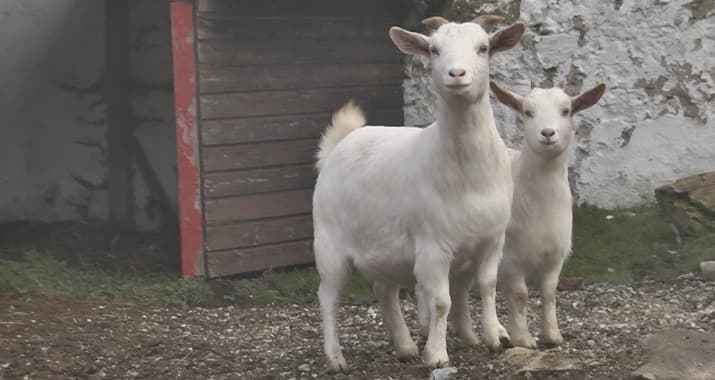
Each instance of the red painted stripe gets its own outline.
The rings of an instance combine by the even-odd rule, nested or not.
[[[201,275],[203,242],[202,208],[200,186],[200,175],[197,112],[195,44],[195,34],[193,16],[193,2],[171,2],[172,37],[174,76],[176,130],[178,160],[179,200],[182,260],[182,271],[185,276]]]

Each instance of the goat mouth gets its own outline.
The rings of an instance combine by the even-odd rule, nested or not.
[[[556,140],[543,140],[539,142],[542,144],[548,146],[555,144],[558,141]]]
[[[471,83],[453,83],[449,84],[445,84],[446,87],[450,89],[462,89],[467,87],[470,86]]]

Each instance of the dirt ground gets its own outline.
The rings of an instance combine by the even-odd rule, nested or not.
[[[351,367],[351,373],[330,376],[325,373],[321,345],[320,322],[317,305],[274,304],[261,306],[240,305],[215,308],[159,307],[135,303],[88,299],[24,295],[0,299],[0,378],[9,379],[299,379],[326,378],[349,379],[427,379],[431,372],[417,363],[399,363],[395,358],[377,306],[369,304],[343,306],[340,315],[340,334],[346,357]],[[524,378],[567,378],[626,379],[645,361],[639,340],[665,327],[676,326],[710,332],[715,331],[715,282],[707,282],[690,275],[671,282],[645,282],[634,285],[595,284],[580,290],[559,292],[559,317],[566,343],[561,347],[547,351],[576,361],[579,369],[565,372],[547,372],[545,376]],[[489,353],[484,346],[466,347],[451,335],[448,344],[452,364],[459,372],[449,379],[496,379],[519,378],[515,373],[519,368],[504,360],[502,356]],[[413,300],[409,297],[402,302],[408,322],[421,348],[425,342],[417,335]],[[539,313],[539,302],[535,294],[530,300],[531,316]],[[530,319],[533,333],[537,333],[538,317]],[[478,300],[473,300],[473,315],[477,316]],[[504,307],[500,304],[500,315],[504,316]]]

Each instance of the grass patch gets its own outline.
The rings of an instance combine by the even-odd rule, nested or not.
[[[269,303],[274,301],[281,302],[291,302],[304,304],[317,301],[317,291],[320,281],[319,275],[314,267],[269,271],[256,278],[233,280],[218,280],[214,282],[224,289],[224,298],[231,302]],[[374,300],[371,283],[358,276],[354,276],[346,285],[343,295],[344,302],[351,303],[369,303]]]
[[[687,238],[680,245],[676,240],[676,235],[669,223],[663,219],[656,205],[632,209],[616,210],[605,210],[590,206],[583,206],[574,209],[574,221],[573,254],[564,266],[563,274],[567,276],[582,276],[589,282],[607,281],[621,283],[639,280],[646,278],[659,279],[671,279],[683,273],[696,271],[700,261],[715,258],[715,234],[705,234],[701,236]]]
[[[34,251],[27,251],[22,260],[0,260],[0,293],[38,293],[50,295],[58,294],[72,296],[142,299],[152,303],[193,305],[210,303],[212,295],[208,284],[203,280],[182,278],[168,273],[136,274],[70,267],[66,263]]]
[[[304,304],[316,301],[319,277],[315,268],[301,268],[266,272],[255,278],[211,280],[183,278],[174,273],[132,273],[104,270],[89,266],[70,265],[51,256],[43,255],[36,251],[31,250],[26,252],[22,258],[12,260],[0,259],[0,293],[60,295],[80,297],[100,297],[112,299],[128,299],[167,305],[212,306],[227,304],[265,304],[273,302],[288,302]],[[343,299],[349,303],[367,303],[373,301],[371,285],[363,279],[355,277],[347,284]]]
[[[134,255],[130,246],[125,249],[128,253],[117,258],[111,255],[112,250],[98,249],[83,256],[106,255],[102,262],[115,264],[98,266],[90,260],[75,260],[71,248],[61,255],[53,254],[47,244],[33,248],[29,242],[23,254],[6,254],[5,247],[0,248],[0,293],[29,294],[33,293],[54,294],[82,297],[103,297],[113,299],[131,299],[157,304],[203,306],[259,304],[286,302],[304,304],[316,302],[319,277],[314,267],[269,271],[252,278],[210,280],[183,278],[173,271],[159,268],[159,272],[138,271],[120,266],[125,257],[133,258],[136,268],[146,268],[140,260],[145,255]],[[671,227],[661,216],[658,208],[653,206],[624,210],[604,210],[589,206],[574,208],[574,223],[573,254],[564,267],[563,276],[583,276],[586,282],[608,281],[622,283],[648,278],[669,279],[686,272],[697,272],[699,263],[704,260],[715,260],[715,233],[686,238],[679,244]],[[371,286],[366,280],[356,276],[348,283],[344,292],[344,301],[348,303],[368,303],[374,301]]]

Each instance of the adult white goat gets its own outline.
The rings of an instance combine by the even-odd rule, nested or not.
[[[521,154],[515,156],[512,168],[514,180],[514,192],[511,221],[507,230],[503,257],[499,269],[499,285],[506,295],[509,314],[508,330],[514,345],[535,348],[537,343],[529,333],[526,318],[528,299],[526,277],[533,277],[540,282],[543,304],[542,327],[542,342],[547,345],[559,345],[564,341],[557,325],[555,297],[561,267],[571,251],[572,225],[572,199],[568,179],[568,149],[572,136],[572,115],[594,105],[604,93],[605,85],[601,84],[572,99],[559,88],[543,89],[533,89],[529,95],[523,97],[502,88],[492,81],[491,89],[499,101],[519,112],[523,117],[523,127],[526,144]]]
[[[488,67],[490,55],[510,48],[518,43],[525,29],[524,23],[516,23],[489,36],[482,27],[502,19],[496,16],[479,16],[474,22],[458,24],[434,17],[423,22],[436,31],[430,37],[395,27],[390,28],[390,38],[403,53],[431,57],[433,87],[438,96],[436,122],[425,128],[364,127],[364,116],[355,106],[348,104],[336,113],[321,142],[317,166],[320,170],[313,197],[314,239],[315,258],[321,281],[318,293],[323,323],[324,345],[328,368],[333,371],[347,369],[336,332],[336,312],[341,291],[354,270],[374,282],[374,291],[380,303],[385,323],[390,332],[399,358],[407,361],[419,353],[400,312],[398,295],[400,284],[416,282],[429,316],[429,334],[423,354],[424,363],[435,368],[449,361],[446,346],[446,319],[452,303],[450,296],[450,278],[459,285],[452,296],[459,335],[472,345],[477,343],[467,305],[467,288],[477,273],[482,298],[483,334],[487,345],[494,350],[501,349],[501,339],[508,339],[507,331],[498,323],[495,307],[496,276],[510,213],[512,190],[509,155],[495,128],[488,92],[489,73]]]

